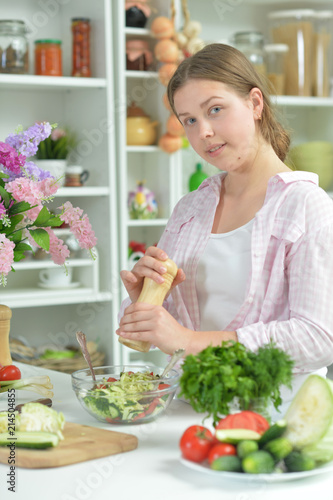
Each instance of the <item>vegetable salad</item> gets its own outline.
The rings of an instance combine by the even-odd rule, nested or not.
[[[172,395],[169,385],[158,381],[160,377],[152,372],[134,372],[128,371],[121,373],[119,379],[111,377],[102,379],[94,388],[80,395],[80,399],[89,412],[95,416],[98,420],[105,421],[116,424],[133,423],[139,423],[143,420],[151,419],[161,412],[165,407],[169,399]]]

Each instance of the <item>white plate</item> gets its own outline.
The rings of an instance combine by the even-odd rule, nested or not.
[[[80,282],[73,282],[67,285],[62,286],[58,286],[50,284],[43,283],[39,282],[41,283],[38,283],[38,286],[45,289],[60,290],[62,290],[76,288],[80,285]]]
[[[330,472],[333,470],[333,462],[324,465],[309,471],[298,472],[263,474],[251,474],[239,472],[216,471],[210,468],[208,464],[199,464],[185,459],[181,457],[180,460],[183,465],[195,471],[208,474],[212,476],[219,477],[222,479],[232,479],[236,481],[249,482],[264,482],[262,483],[285,482],[295,480]]]

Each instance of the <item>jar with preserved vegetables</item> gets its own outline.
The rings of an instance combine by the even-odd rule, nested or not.
[[[239,32],[234,34],[233,39],[233,43],[236,48],[242,52],[253,65],[259,74],[266,75],[265,57],[264,48],[264,37],[262,33],[258,32]]]
[[[23,74],[27,74],[29,71],[29,53],[28,42],[26,37],[27,29],[25,23],[20,20],[0,20],[0,73]]]
[[[61,41],[56,39],[43,39],[35,41],[35,75],[56,76],[62,76],[62,56]]]
[[[77,77],[91,77],[90,54],[90,33],[91,29],[90,24],[90,19],[86,18],[73,18],[72,21],[72,76]]]

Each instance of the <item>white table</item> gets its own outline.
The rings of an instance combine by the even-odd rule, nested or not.
[[[129,452],[58,468],[42,469],[30,469],[16,468],[16,492],[12,493],[7,490],[8,465],[0,464],[0,499],[29,500],[152,500],[222,500],[333,500],[333,473],[284,483],[262,484],[251,481],[235,481],[198,473],[181,464],[178,444],[181,434],[189,425],[202,423],[202,416],[194,412],[188,404],[174,399],[165,415],[154,422],[142,425],[122,427],[116,426],[105,426],[97,421],[81,408],[71,387],[71,379],[69,375],[17,363],[24,377],[43,374],[49,375],[54,386],[53,409],[63,412],[67,421],[134,434],[139,438],[138,449]],[[16,391],[16,404],[39,398],[38,394],[25,391]],[[0,410],[7,407],[7,394],[0,394]]]

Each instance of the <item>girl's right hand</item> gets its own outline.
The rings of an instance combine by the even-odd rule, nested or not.
[[[137,301],[142,290],[144,278],[147,277],[159,284],[163,283],[164,280],[163,275],[167,270],[165,266],[163,266],[163,261],[167,260],[168,258],[167,254],[161,249],[152,245],[146,251],[144,256],[138,260],[131,271],[121,270],[120,275],[123,283],[132,302],[133,303]],[[185,274],[182,269],[179,269],[171,287],[172,288],[185,280]]]

